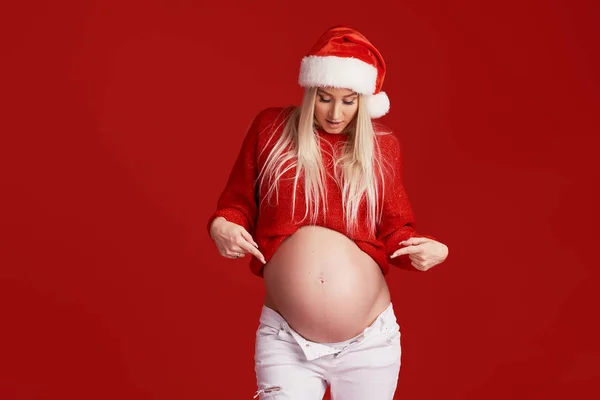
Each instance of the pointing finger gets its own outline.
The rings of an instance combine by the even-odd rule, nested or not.
[[[258,259],[264,264],[266,263],[264,256],[262,254],[251,242],[247,242],[247,244],[245,247],[243,246],[246,251],[254,256]]]
[[[390,257],[390,258],[394,258],[401,255],[410,254],[416,254],[420,252],[422,248],[415,246],[412,246],[408,247],[404,247],[394,252]]]

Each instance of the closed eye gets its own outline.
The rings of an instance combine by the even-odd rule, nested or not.
[[[320,96],[319,95],[320,100],[319,101],[323,103],[330,103],[331,101],[331,99],[326,99]],[[343,100],[343,104],[348,105],[352,105],[354,104],[354,100],[350,101]]]

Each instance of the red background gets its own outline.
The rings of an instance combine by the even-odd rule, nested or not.
[[[1,220],[0,253],[0,399],[250,399],[256,390],[253,363],[254,336],[264,292],[262,281],[249,272],[248,261],[222,259],[204,229],[254,114],[266,107],[299,103],[302,91],[296,83],[300,59],[327,27],[343,23],[359,28],[381,51],[389,67],[384,88],[391,98],[391,113],[382,119],[399,134],[404,146],[404,178],[421,232],[434,235],[450,247],[448,260],[425,274],[392,269],[388,278],[402,333],[403,356],[397,399],[525,399],[600,398],[597,249],[599,95],[598,2],[520,1],[285,2],[268,0],[259,2],[201,1],[4,2],[0,8],[0,128]]]

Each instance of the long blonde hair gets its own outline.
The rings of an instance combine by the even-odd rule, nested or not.
[[[321,211],[326,219],[327,190],[324,184],[326,171],[323,165],[319,136],[314,133],[316,121],[314,115],[317,87],[306,88],[301,106],[292,108],[286,121],[282,121],[273,131],[273,133],[285,122],[282,133],[275,143],[258,176],[259,188],[267,179],[268,187],[267,193],[261,196],[261,202],[266,200],[271,204],[272,195],[276,194],[276,202],[279,201],[278,181],[287,172],[295,168],[294,188],[297,188],[299,179],[304,171],[305,214],[303,221],[310,215],[311,224],[315,223]],[[348,232],[353,233],[357,227],[359,206],[365,198],[367,207],[366,222],[370,232],[374,233],[381,218],[382,206],[378,200],[384,198],[383,193],[385,184],[383,164],[373,125],[364,102],[365,98],[359,95],[358,100],[358,111],[352,122],[347,127],[345,132],[350,138],[345,142],[341,155],[334,158],[334,175],[341,188],[345,223]],[[295,216],[296,199],[295,190],[292,196],[292,216]]]

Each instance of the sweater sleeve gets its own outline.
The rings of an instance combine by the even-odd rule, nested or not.
[[[402,247],[399,243],[412,237],[424,237],[436,240],[434,236],[419,234],[415,231],[415,218],[405,189],[402,180],[402,157],[400,140],[391,133],[385,142],[390,144],[385,146],[389,160],[388,164],[391,174],[386,174],[384,197],[383,203],[382,218],[377,230],[377,236],[384,244],[388,263],[404,269],[414,271],[418,271],[411,263],[409,255],[403,255],[393,258],[389,258],[395,251]]]
[[[263,112],[257,115],[250,127],[243,141],[236,160],[230,172],[228,180],[223,191],[218,199],[216,210],[210,217],[207,224],[207,228],[210,236],[210,228],[213,221],[218,217],[224,217],[226,220],[244,227],[253,237],[257,214],[257,203],[255,183],[257,176],[257,154],[256,150],[258,138]]]

